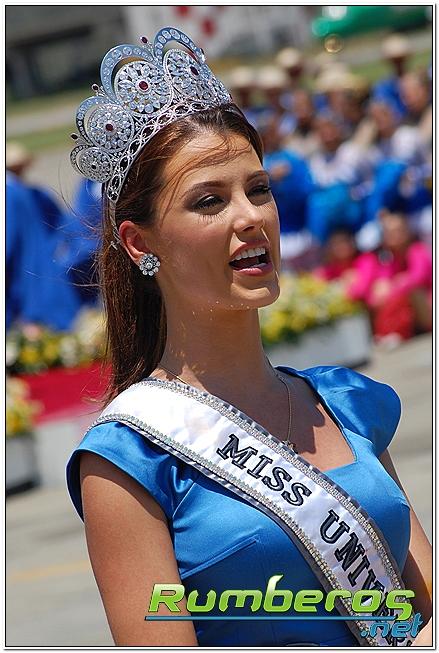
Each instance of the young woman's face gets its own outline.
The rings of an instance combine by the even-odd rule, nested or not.
[[[255,151],[243,137],[231,133],[228,137],[228,154],[218,163],[202,162],[205,158],[226,150],[223,138],[212,132],[206,132],[187,143],[165,167],[165,188],[158,201],[156,221],[146,237],[149,248],[160,258],[161,264],[157,277],[166,304],[182,302],[194,308],[239,309],[255,308],[271,304],[279,295],[278,273],[280,266],[279,237],[279,222],[277,209],[269,188],[268,175],[263,169]]]

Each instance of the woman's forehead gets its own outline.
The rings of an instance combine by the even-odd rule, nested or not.
[[[174,185],[190,185],[198,181],[215,177],[224,177],[231,176],[232,169],[235,178],[238,170],[239,176],[245,176],[263,168],[254,149],[245,137],[231,133],[223,135],[212,132],[206,132],[198,135],[185,144],[165,166],[165,181]]]

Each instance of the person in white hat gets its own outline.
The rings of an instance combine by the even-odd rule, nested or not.
[[[255,126],[257,121],[257,110],[254,103],[254,96],[257,85],[257,75],[255,69],[249,66],[242,65],[233,69],[226,80],[227,85],[234,100],[241,108],[248,121]]]
[[[287,73],[291,90],[293,90],[301,85],[305,71],[305,63],[303,55],[300,51],[292,47],[288,47],[281,50],[276,56],[275,63],[283,69]]]
[[[393,67],[397,76],[400,77],[405,71],[409,59],[412,53],[412,47],[407,37],[399,34],[391,34],[382,42],[382,52],[384,59],[390,63]]]
[[[369,95],[369,84],[363,77],[350,71],[346,64],[341,62],[335,62],[325,67],[315,81],[315,89],[320,95],[316,102],[318,109],[328,107],[343,119],[350,137],[363,146],[368,145],[373,141],[374,132],[365,114],[365,103]]]
[[[392,74],[388,77],[377,82],[373,88],[372,93],[373,98],[390,99],[394,101],[403,115],[406,113],[406,107],[401,97],[400,82],[407,69],[408,64],[412,51],[410,43],[406,37],[396,34],[392,34],[383,41],[382,48],[382,54],[383,58],[392,69]]]
[[[5,289],[6,301],[6,329],[13,328],[18,325],[31,324],[44,325],[56,331],[63,331],[69,329],[80,307],[80,302],[76,289],[70,282],[63,264],[63,255],[66,245],[62,229],[65,217],[63,210],[49,190],[44,187],[31,185],[25,180],[26,172],[33,160],[31,153],[21,143],[10,141],[6,147],[5,222],[6,237],[5,244],[6,281]]]
[[[20,143],[15,141],[11,141],[6,144],[6,151],[5,164],[6,170],[21,178],[32,163],[33,158],[29,151]]]
[[[288,92],[288,77],[284,70],[278,66],[268,65],[263,67],[258,71],[257,82],[258,89],[264,100],[264,109],[259,116],[258,122],[258,126],[262,126],[265,122],[273,116],[277,119],[283,140],[289,137],[295,127],[295,121],[291,111],[291,103]]]
[[[308,158],[312,153],[316,151],[318,145],[316,135],[314,131],[313,124],[316,107],[311,93],[307,89],[299,88],[293,93],[293,105],[292,110],[296,123],[294,131],[288,139],[286,144],[288,149],[303,157]]]
[[[281,100],[283,105],[291,112],[293,111],[294,99],[294,95],[296,91],[304,87],[304,77],[307,70],[307,66],[303,54],[298,49],[291,47],[286,47],[278,52],[275,59],[275,63],[284,71],[287,77],[287,89],[283,94]]]

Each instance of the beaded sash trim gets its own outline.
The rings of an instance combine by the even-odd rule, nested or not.
[[[282,527],[299,549],[326,590],[357,589],[364,587],[385,592],[404,588],[398,568],[379,529],[356,501],[322,473],[235,407],[208,393],[176,382],[149,378],[132,386],[114,399],[90,428],[106,422],[117,421],[126,424],[261,510]],[[366,621],[348,621],[347,624],[362,646],[410,646],[410,638],[397,640],[376,635],[371,637]],[[346,598],[336,599],[337,609],[342,615],[357,616]],[[273,476],[262,477],[271,468]],[[253,466],[257,455],[260,461]]]

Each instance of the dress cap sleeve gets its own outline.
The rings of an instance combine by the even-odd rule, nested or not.
[[[66,473],[67,486],[72,501],[79,515],[83,520],[83,512],[81,495],[79,465],[81,451],[88,451],[93,452],[108,460],[140,483],[160,505],[169,520],[174,510],[175,489],[173,481],[175,477],[175,468],[178,463],[176,459],[133,429],[123,424],[116,422],[110,422],[95,426],[89,430],[72,454],[67,464]]]
[[[375,455],[379,456],[389,445],[394,435],[401,416],[401,403],[399,397],[393,388],[356,371],[345,367],[325,366],[318,366],[301,371],[291,370],[294,374],[304,377],[313,387],[338,420],[341,425],[372,442]]]

